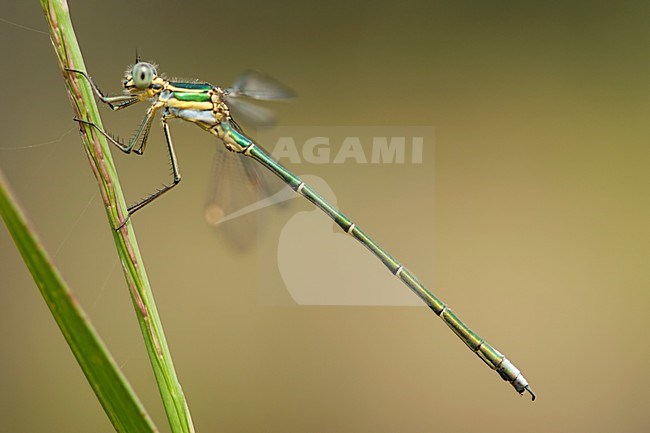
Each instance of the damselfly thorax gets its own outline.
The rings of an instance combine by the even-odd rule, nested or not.
[[[227,149],[236,152],[241,152],[245,150],[235,142],[229,139],[220,124],[232,120],[230,110],[224,99],[226,93],[222,88],[206,83],[178,82],[159,79],[160,90],[151,96],[154,101],[152,109],[162,109],[162,119],[178,118],[193,123],[219,137],[224,143]]]

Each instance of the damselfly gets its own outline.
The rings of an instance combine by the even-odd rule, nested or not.
[[[80,118],[74,119],[94,128],[123,152],[143,154],[154,118],[158,111],[162,112],[162,126],[172,167],[173,181],[169,184],[128,208],[128,215],[122,225],[136,212],[178,184],[181,178],[167,120],[178,118],[195,124],[219,138],[229,151],[245,156],[258,163],[276,175],[297,193],[303,196],[330,217],[340,228],[363,244],[399,279],[423,300],[455,333],[459,338],[491,368],[495,370],[521,394],[528,391],[534,401],[536,396],[519,370],[503,355],[480,337],[459,319],[456,314],[434,295],[406,268],[373,240],[345,215],[331,205],[298,177],[271,157],[268,152],[244,133],[231,114],[231,108],[241,105],[237,99],[242,96],[265,100],[278,99],[288,95],[277,85],[271,92],[256,79],[241,80],[232,88],[223,88],[203,82],[171,81],[159,76],[154,65],[136,60],[136,64],[126,72],[123,82],[124,94],[115,96],[105,96],[86,72],[69,69],[70,72],[81,74],[87,79],[97,97],[114,110],[120,110],[139,102],[153,101],[132,138],[126,144],[115,138],[95,124]]]

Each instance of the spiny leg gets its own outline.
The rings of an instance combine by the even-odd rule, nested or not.
[[[105,96],[86,72],[74,69],[65,68],[66,71],[77,73],[83,76],[87,80],[96,96],[97,96],[99,100],[108,105],[115,111],[123,109],[141,101],[139,98],[131,95],[125,95]]]
[[[130,144],[134,145],[139,136],[140,138],[138,147],[133,149],[134,152],[139,155],[143,155],[149,135],[154,117],[155,113],[161,106],[155,104],[150,107],[138,128],[135,132],[131,140]]]
[[[87,121],[79,118],[74,118],[75,121],[86,124],[93,127],[119,149],[125,153],[130,154],[132,150],[138,155],[142,155],[148,138],[154,116],[156,112],[161,106],[154,104],[148,110],[128,144],[123,143],[118,139],[114,137],[92,122]],[[139,141],[139,146],[136,150],[134,147]]]
[[[168,185],[163,185],[163,187],[135,204],[128,207],[127,210],[128,214],[122,223],[115,229],[118,230],[122,228],[133,214],[175,186],[181,181],[181,177],[167,121],[163,117],[162,122],[173,174],[173,182]],[[138,133],[134,139],[127,145],[114,138],[97,125],[84,119],[74,118],[75,121],[88,125],[95,128],[100,133],[121,150],[126,153],[130,153],[137,140]],[[151,126],[151,120],[157,107],[153,106],[143,121],[138,131],[146,131],[145,138],[141,145],[141,151]]]
[[[181,176],[178,165],[168,125],[164,117],[162,121],[169,155],[173,174],[173,182],[168,185],[163,185],[163,187],[134,205],[128,207],[129,217],[137,211],[141,209],[154,200],[177,185],[181,180]],[[128,220],[128,218],[124,221]]]
[[[154,103],[148,110],[129,142],[129,146],[137,155],[143,155],[149,135],[155,114],[162,104],[158,103]],[[138,141],[139,143],[138,148],[133,148]]]

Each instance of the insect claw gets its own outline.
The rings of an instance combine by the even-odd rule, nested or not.
[[[536,395],[528,385],[526,385],[525,388],[526,391],[531,394],[532,400],[533,401],[535,401],[536,397]]]
[[[127,215],[126,217],[115,229],[116,232],[123,228],[130,219],[130,217],[131,215],[129,210],[127,210]]]

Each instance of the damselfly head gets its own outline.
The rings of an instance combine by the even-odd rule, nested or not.
[[[123,83],[125,89],[131,91],[145,90],[151,87],[153,82],[157,77],[157,72],[155,68],[152,64],[145,62],[138,62],[133,67],[130,72],[128,72]]]

